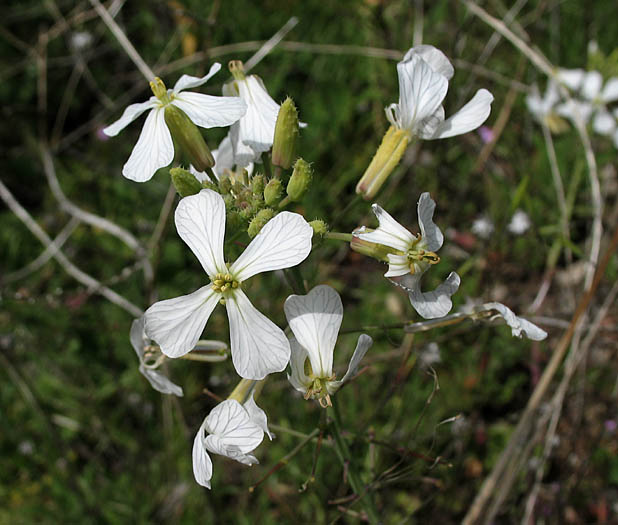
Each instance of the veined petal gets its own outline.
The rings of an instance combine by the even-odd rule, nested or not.
[[[431,138],[434,139],[446,138],[466,133],[479,127],[489,116],[491,109],[491,104],[494,98],[492,94],[486,89],[480,89],[469,102],[453,115],[440,124]]]
[[[593,120],[592,125],[594,131],[599,134],[608,136],[611,135],[616,128],[616,121],[609,111],[604,108],[600,108],[597,112]]]
[[[209,71],[205,76],[201,77],[196,77],[184,74],[178,80],[174,86],[173,90],[172,90],[174,94],[177,94],[183,90],[192,88],[200,86],[205,83],[221,69],[221,63],[214,62]]]
[[[222,441],[216,446],[222,446],[226,448],[237,448],[241,453],[245,454],[255,449],[262,442],[264,434],[263,430],[255,423],[250,418],[248,413],[245,409],[238,401],[229,399],[218,404],[205,419],[205,427],[209,434],[217,437]],[[225,451],[215,450],[209,447],[208,435],[205,445],[210,451],[223,455],[228,455]]]
[[[437,110],[445,97],[448,87],[448,81],[446,77],[434,71],[429,64],[417,55],[413,55],[410,59],[397,64],[400,92],[399,105],[403,127],[412,132],[416,132],[416,125]]]
[[[443,75],[448,80],[450,80],[454,74],[454,68],[443,52],[431,45],[420,45],[412,48],[407,51],[402,61],[406,61],[411,59],[413,55],[419,55],[424,61],[428,63],[432,70],[439,74]]]
[[[186,197],[181,200],[175,212],[175,221],[177,229],[179,235],[197,257],[205,271],[211,279],[219,272],[224,273],[226,268],[223,252],[225,229],[225,204],[222,197],[213,190],[203,189],[198,194]]]
[[[611,77],[606,83],[603,89],[601,96],[603,102],[608,103],[618,100],[618,77]]]
[[[268,222],[251,242],[245,250],[230,268],[230,273],[238,280],[242,282],[254,275],[263,272],[292,267],[303,261],[310,253],[313,230],[302,216],[295,213],[284,211],[277,215]]]
[[[603,81],[602,76],[598,71],[590,71],[585,74],[582,82],[581,92],[584,97],[589,100],[593,100],[601,94],[601,90]]]
[[[410,273],[410,263],[405,255],[387,254],[388,263],[389,263],[388,271],[383,275],[388,278],[401,276]]]
[[[224,97],[208,95],[191,92],[184,92],[179,94],[173,99],[172,104],[180,109],[197,125],[204,128],[222,127],[231,125],[236,122],[245,114],[247,106],[242,100],[237,97]]]
[[[560,81],[570,89],[573,90],[579,90],[582,84],[584,79],[585,73],[582,69],[574,69],[570,70],[564,69],[558,70],[557,77],[559,81]]]
[[[123,167],[122,173],[125,177],[138,182],[144,182],[150,179],[159,168],[169,165],[172,161],[174,156],[174,149],[171,134],[165,122],[163,108],[156,108],[151,110],[147,117],[137,142],[129,158]]]
[[[243,405],[249,416],[250,420],[263,430],[268,436],[271,441],[274,437],[268,429],[268,425],[267,416],[264,410],[259,407],[255,402],[253,392],[252,392],[248,399]]]
[[[191,351],[196,344],[211,314],[218,302],[220,295],[212,290],[211,285],[207,285],[190,294],[171,299],[160,301],[152,305],[145,313],[145,325],[147,335],[158,343],[163,353],[172,358],[179,357]]]
[[[343,316],[343,308],[340,296],[332,287],[325,285],[315,286],[307,295],[292,295],[287,298],[284,305],[284,311],[290,327],[297,341],[308,352],[314,376],[323,378],[332,376],[333,353]]]
[[[352,378],[357,372],[361,360],[372,345],[373,341],[371,337],[365,334],[360,334],[357,344],[349,364],[347,371],[341,380],[333,381],[327,383],[327,389],[330,394],[334,394],[344,383]]]
[[[249,379],[262,379],[267,375],[274,372],[279,372],[285,369],[290,357],[290,348],[289,343],[283,331],[253,306],[242,290],[236,289],[226,300],[226,304],[230,326],[230,344],[233,363],[237,372],[241,377]]]
[[[103,133],[110,137],[115,136],[130,123],[141,115],[146,110],[154,108],[158,105],[156,97],[151,97],[148,101],[129,105],[124,111],[121,117],[115,122],[103,129]]]
[[[439,106],[435,112],[421,121],[417,123],[417,135],[422,139],[429,139],[433,138],[437,131],[444,122],[445,120],[445,112],[443,106]]]
[[[195,437],[192,452],[192,460],[194,477],[197,483],[205,487],[210,489],[211,487],[210,479],[212,478],[212,462],[204,446],[204,429],[202,424]]]
[[[367,233],[363,233],[355,234],[359,238],[371,242],[384,245],[405,252],[417,238],[395,220],[392,216],[377,204],[373,204],[372,209],[379,222],[379,227],[374,231]]]
[[[409,297],[412,305],[421,316],[427,319],[431,319],[443,317],[451,310],[452,306],[451,296],[458,290],[460,283],[460,278],[455,272],[451,272],[445,281],[437,287],[434,291],[422,293],[419,286],[409,291]]]
[[[428,192],[424,192],[420,196],[417,207],[418,219],[422,237],[427,244],[427,249],[434,252],[440,249],[443,243],[444,238],[442,232],[433,221],[433,216],[436,205]]]
[[[143,362],[144,354],[144,346],[146,342],[146,338],[144,328],[145,324],[144,319],[144,315],[138,319],[135,319],[132,323],[130,331],[130,342],[136,353],[141,364]]]
[[[513,336],[518,337],[526,336],[528,338],[532,340],[539,341],[543,340],[547,337],[547,333],[539,327],[523,318],[516,316],[514,312],[504,305],[497,302],[483,304],[483,310],[493,310],[497,311],[511,329]]]
[[[230,170],[235,166],[232,144],[229,133],[223,140],[222,140],[217,149],[212,151],[212,155],[215,160],[215,165],[213,169],[216,176],[220,177],[224,174],[225,170]]]
[[[257,152],[268,151],[273,143],[275,126],[280,106],[269,95],[260,79],[254,75],[248,75],[245,80],[236,81],[240,98],[247,102],[247,112],[240,122],[240,140]]]
[[[147,379],[153,389],[164,394],[176,395],[178,397],[183,397],[183,390],[181,387],[174,383],[166,376],[160,372],[147,368],[142,364],[140,364],[139,369],[140,373]]]
[[[305,394],[313,381],[306,375],[304,367],[305,362],[308,357],[308,353],[298,342],[294,337],[290,337],[289,341],[291,349],[290,364],[291,373],[287,375],[288,380],[295,389]]]

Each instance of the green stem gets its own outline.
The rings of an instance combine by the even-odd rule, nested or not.
[[[327,232],[322,236],[326,239],[334,240],[338,240],[346,242],[351,242],[354,236],[350,233],[331,232]]]
[[[284,269],[284,274],[286,275],[288,283],[292,289],[295,294],[299,295],[303,295],[307,293],[303,279],[298,266],[295,267]]]
[[[278,208],[281,209],[285,208],[286,206],[292,202],[289,196],[287,196],[281,200],[278,205]]]
[[[334,439],[335,450],[344,468],[347,466],[347,475],[351,488],[357,496],[366,513],[370,523],[375,524],[381,523],[372,500],[371,494],[366,490],[353,462],[350,451],[346,443],[341,434],[341,421],[337,403],[329,410],[332,420],[330,427],[331,433]]]

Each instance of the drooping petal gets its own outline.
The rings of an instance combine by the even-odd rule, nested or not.
[[[501,303],[491,302],[483,305],[483,309],[488,310],[493,310],[497,311],[511,329],[513,336],[518,337],[525,336],[531,340],[540,341],[547,337],[547,333],[539,327],[523,318],[516,316],[513,311]]]
[[[270,96],[259,78],[254,75],[249,75],[243,80],[236,81],[239,95],[247,104],[247,112],[240,122],[240,140],[255,151],[260,152],[268,151],[273,143],[275,126],[280,106]]]
[[[164,119],[164,108],[156,108],[151,110],[147,117],[137,142],[129,158],[123,167],[122,173],[125,177],[138,182],[144,182],[150,179],[159,168],[169,165],[172,161],[174,156],[174,148],[172,138]]]
[[[205,76],[201,77],[196,77],[184,74],[178,80],[174,86],[173,90],[172,90],[174,94],[177,94],[183,90],[192,88],[200,86],[204,84],[221,69],[221,63],[214,62],[209,71]]]
[[[616,121],[609,111],[604,108],[600,108],[597,112],[593,120],[592,125],[594,131],[599,134],[609,136],[607,135],[611,135],[616,128]]]
[[[226,269],[223,251],[226,212],[225,211],[225,204],[221,195],[211,190],[203,189],[198,194],[182,198],[175,212],[175,221],[177,229],[179,235],[197,257],[205,271],[212,279],[218,272],[225,273]]]
[[[454,68],[443,52],[431,45],[420,45],[412,48],[407,51],[402,61],[410,60],[412,56],[416,54],[429,64],[432,69],[437,73],[443,75],[448,80],[450,80],[454,74]]]
[[[180,109],[197,125],[204,128],[222,127],[229,126],[239,120],[246,112],[247,105],[242,100],[237,97],[223,97],[191,92],[184,92],[179,94],[173,99],[172,104]]]
[[[249,466],[259,463],[256,457],[250,454],[244,453],[236,446],[231,444],[226,444],[224,439],[216,435],[208,435],[205,439],[204,443],[207,450],[213,453],[224,456],[228,458]]]
[[[448,81],[445,76],[435,72],[427,62],[417,55],[413,55],[409,60],[398,63],[397,68],[398,72],[400,93],[399,103],[402,127],[416,133],[416,124],[434,113],[445,98],[448,87]]]
[[[212,478],[212,470],[213,472],[212,462],[204,446],[204,429],[202,424],[194,439],[192,451],[192,457],[193,471],[196,482],[202,486],[210,489],[211,487],[210,479]]]
[[[207,285],[190,294],[171,299],[160,301],[152,305],[145,313],[145,324],[147,336],[158,343],[163,353],[172,358],[179,357],[191,351],[197,342],[211,314],[218,302],[220,295],[212,290],[211,285]]]
[[[327,383],[327,387],[329,394],[334,394],[345,382],[349,380],[357,373],[359,365],[362,359],[372,345],[373,341],[371,337],[365,334],[361,334],[357,342],[357,345],[354,351],[347,370],[341,380],[333,381]]]
[[[254,399],[253,391],[243,406],[248,414],[251,421],[261,428],[268,436],[271,442],[274,436],[268,429],[268,423],[267,416],[264,410],[259,407]]]
[[[611,77],[606,83],[603,89],[601,96],[603,102],[608,103],[618,100],[618,77]]]
[[[436,251],[440,249],[443,243],[444,239],[442,232],[433,221],[433,216],[436,204],[431,198],[429,192],[425,192],[420,195],[417,207],[418,219],[422,238],[425,240],[428,250],[432,251]]]
[[[557,74],[557,78],[571,90],[579,90],[582,84],[584,79],[585,73],[582,69],[574,69],[570,70],[564,69],[560,69]]]
[[[333,353],[343,316],[343,308],[340,296],[332,287],[325,285],[315,286],[307,295],[292,295],[287,298],[284,304],[284,311],[290,327],[296,339],[307,352],[309,356],[314,376],[323,378],[332,376]]]
[[[429,139],[433,138],[439,128],[441,127],[445,120],[445,111],[443,106],[439,106],[435,112],[421,121],[417,123],[417,135],[422,139]]]
[[[230,170],[235,166],[234,158],[234,154],[229,133],[221,142],[216,150],[212,150],[212,155],[215,160],[215,166],[212,168],[216,176],[220,177],[224,174],[225,170]]]
[[[144,346],[146,343],[144,328],[145,324],[144,319],[144,315],[138,319],[135,319],[132,323],[130,331],[130,342],[136,353],[141,364],[143,362],[144,354]]]
[[[176,395],[178,397],[183,397],[183,389],[178,385],[174,383],[166,376],[162,373],[148,368],[143,364],[140,364],[139,369],[140,373],[146,378],[154,390],[164,394]]]
[[[441,123],[431,137],[422,137],[434,139],[446,138],[466,133],[479,127],[489,116],[491,109],[491,104],[494,98],[492,94],[486,89],[480,89],[469,102],[453,115]]]
[[[355,233],[358,238],[371,242],[384,245],[405,252],[417,238],[401,225],[389,214],[377,204],[373,204],[372,209],[379,222],[379,227],[374,231],[367,233]]]
[[[210,448],[208,438],[214,436],[220,438],[220,443],[217,443],[217,447],[236,449],[245,454],[254,450],[262,442],[264,434],[263,430],[254,422],[250,418],[248,413],[242,405],[236,400],[227,399],[217,405],[206,418],[205,423],[205,427],[208,433],[212,435],[207,437],[205,445],[210,451],[223,455],[228,455],[225,450],[214,450]]]
[[[230,127],[229,135],[231,140],[234,158],[234,164],[238,166],[247,166],[258,160],[260,156],[260,153],[255,151],[249,146],[243,143],[240,136],[240,123],[238,122]]]
[[[129,105],[124,111],[121,117],[115,122],[103,129],[103,133],[110,137],[115,136],[130,123],[141,115],[144,111],[157,107],[157,101],[156,97],[151,97],[148,101]]]
[[[593,100],[600,95],[603,81],[602,76],[598,71],[590,71],[585,74],[582,82],[581,92],[584,97],[589,100]]]
[[[388,271],[383,275],[388,278],[391,277],[396,277],[404,275],[410,272],[410,263],[405,255],[391,254],[387,254],[388,263],[389,263]]]
[[[301,215],[285,211],[280,213],[270,220],[256,236],[245,250],[230,268],[230,272],[238,281],[243,281],[258,273],[292,267],[303,261],[309,254],[311,250],[311,241],[313,234],[313,229]]]
[[[242,290],[238,289],[226,299],[226,305],[230,326],[230,344],[233,363],[237,372],[241,377],[249,379],[262,379],[270,373],[282,371],[286,366],[290,356],[290,348],[289,343],[283,331],[253,306]]]
[[[294,337],[290,337],[289,341],[291,349],[290,366],[291,373],[287,375],[288,380],[295,389],[305,394],[313,381],[306,375],[304,367],[305,362],[308,357],[308,353],[298,342]]]
[[[460,278],[455,272],[451,272],[445,281],[437,287],[434,291],[422,293],[419,286],[412,289],[409,293],[409,297],[412,305],[421,316],[427,319],[439,318],[448,314],[452,307],[452,303],[451,296],[458,290],[460,283]]]

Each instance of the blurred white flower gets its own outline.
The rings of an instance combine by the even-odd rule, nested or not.
[[[160,78],[151,83],[153,90],[162,91],[158,96],[153,96],[146,102],[129,105],[118,120],[102,131],[110,137],[115,136],[130,123],[147,110],[151,110],[147,117],[138,140],[128,160],[123,167],[122,175],[137,182],[144,182],[150,179],[158,169],[171,163],[174,156],[174,147],[170,131],[165,121],[165,108],[170,105],[180,109],[195,125],[205,128],[228,126],[236,122],[246,113],[247,105],[237,97],[220,97],[191,92],[183,92],[183,90],[200,86],[207,82],[221,67],[219,63],[214,63],[207,75],[201,78],[184,75],[177,81],[173,89],[165,90]]]
[[[521,235],[527,231],[531,227],[531,222],[527,214],[523,210],[519,209],[516,210],[507,226],[507,230],[511,233],[515,235]]]
[[[431,342],[423,348],[419,353],[419,363],[422,368],[428,368],[432,366],[441,362],[441,355],[439,347],[436,342]]]
[[[211,488],[210,480],[212,476],[213,467],[208,452],[222,455],[246,465],[252,465],[259,462],[251,453],[263,441],[264,431],[261,424],[261,418],[266,421],[266,414],[255,404],[252,395],[244,405],[235,400],[229,399],[222,402],[215,407],[204,420],[197,433],[194,440],[192,454],[193,471],[196,482],[204,487]],[[259,414],[258,420],[254,420],[256,408]],[[253,403],[250,410],[246,409],[249,402]]]
[[[502,317],[510,328],[514,337],[521,337],[525,336],[529,339],[537,341],[544,340],[547,336],[546,332],[533,323],[521,317],[516,316],[513,311],[501,303],[495,302],[482,304],[482,310],[494,310],[501,317]]]
[[[421,45],[412,48],[406,53],[402,61],[397,64],[400,91],[399,102],[389,105],[386,109],[386,114],[390,123],[397,128],[406,130],[423,139],[437,139],[450,137],[466,133],[478,127],[489,117],[493,95],[487,89],[480,89],[469,102],[447,120],[442,104],[448,89],[448,84],[454,73],[454,68],[444,54],[435,47],[428,45]]]
[[[420,288],[420,279],[430,266],[439,262],[440,258],[435,252],[442,246],[444,238],[442,233],[432,220],[436,204],[427,192],[420,195],[417,208],[418,217],[421,234],[414,235],[397,222],[377,204],[373,204],[372,208],[379,222],[379,227],[373,231],[364,227],[357,229],[353,234],[360,239],[388,247],[393,250],[386,256],[390,267],[384,276],[407,291],[412,305],[422,317],[429,319],[442,317],[448,313],[452,307],[451,297],[458,289],[461,280],[455,272],[451,272],[445,281],[433,291],[423,293]]]
[[[175,214],[175,220],[178,233],[198,258],[211,283],[188,295],[155,303],[145,313],[146,333],[159,344],[163,353],[170,357],[179,357],[189,352],[195,345],[217,303],[225,303],[230,325],[230,344],[233,363],[240,376],[249,379],[262,379],[269,373],[283,371],[290,357],[290,345],[283,331],[254,307],[241,289],[241,284],[258,273],[291,267],[303,261],[310,253],[313,230],[301,215],[282,211],[266,224],[236,261],[230,265],[226,263],[223,254],[226,212],[223,198],[216,192],[205,189],[180,201]]]
[[[167,377],[155,369],[161,364],[158,361],[153,364],[147,363],[145,357],[147,347],[151,344],[144,330],[144,316],[133,321],[130,332],[130,340],[139,360],[139,371],[149,382],[154,389],[165,394],[172,394],[182,398],[183,392],[182,388],[174,383]]]
[[[289,381],[295,389],[303,393],[306,398],[318,399],[322,406],[331,406],[330,397],[348,380],[356,373],[361,360],[372,344],[372,339],[364,333],[360,336],[346,373],[341,380],[336,380],[333,371],[333,354],[343,316],[343,308],[340,296],[332,287],[325,285],[315,286],[306,296],[292,295],[287,298],[284,307],[287,320],[294,336],[290,338],[291,352]],[[309,369],[305,368],[307,357],[310,364]]]
[[[69,41],[70,45],[75,51],[80,51],[91,45],[93,38],[91,33],[87,31],[78,31],[71,33]]]
[[[494,230],[494,225],[492,221],[485,215],[481,215],[474,220],[472,225],[471,230],[475,235],[483,239],[488,239],[492,234]]]

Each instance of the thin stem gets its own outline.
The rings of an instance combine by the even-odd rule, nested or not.
[[[353,240],[353,236],[351,233],[331,232],[327,232],[322,236],[326,239],[334,240],[338,240],[346,242],[350,242]]]

